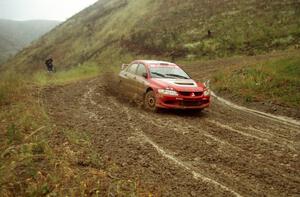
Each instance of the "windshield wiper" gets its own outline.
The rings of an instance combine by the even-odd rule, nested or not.
[[[166,74],[167,76],[171,76],[184,79],[189,79],[189,78],[181,75],[173,74]]]
[[[151,73],[161,77],[165,78],[167,77],[163,74],[156,72],[151,72]]]

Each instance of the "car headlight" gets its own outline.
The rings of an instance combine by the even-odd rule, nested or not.
[[[210,95],[210,91],[209,90],[205,90],[204,92],[204,96],[209,96]]]
[[[165,95],[178,96],[178,92],[174,90],[166,89],[158,89],[158,93],[161,94]]]

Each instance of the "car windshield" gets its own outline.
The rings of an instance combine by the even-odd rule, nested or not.
[[[190,77],[179,67],[175,65],[174,66],[172,65],[165,66],[159,65],[150,65],[150,69],[151,77],[154,78],[177,78],[186,79],[190,79]]]

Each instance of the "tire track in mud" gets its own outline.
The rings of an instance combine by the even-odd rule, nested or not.
[[[292,146],[290,145],[292,144],[289,140],[287,144],[285,140],[284,140],[280,142],[274,142],[274,138],[273,141],[273,142],[269,140],[271,140],[273,136],[271,134],[271,139],[269,135],[269,137],[261,137],[260,134],[259,135],[255,135],[247,132],[242,131],[245,129],[237,128],[239,129],[233,128],[233,127],[226,124],[221,123],[215,120],[207,120],[208,122],[217,126],[217,127],[231,131],[246,137],[247,138],[252,138],[263,142],[267,144],[278,146],[283,148],[287,148],[295,152],[297,152],[297,150]],[[258,130],[254,130],[256,133],[263,133],[263,131]],[[247,129],[248,131],[250,130],[254,131],[251,129]]]
[[[237,166],[240,168],[239,171],[236,171],[240,178],[241,178],[241,174],[243,174],[243,169],[242,165],[246,166],[249,165],[247,161],[250,158],[256,157],[254,159],[263,163],[265,162],[259,157],[262,157],[255,154],[253,155],[247,153],[247,151],[241,149],[234,146],[228,146],[230,147],[226,147],[222,148],[222,154],[225,155],[231,155],[232,159],[237,160],[237,161],[242,159],[243,162],[239,165]],[[274,174],[279,178],[284,178],[286,177],[276,172],[276,167],[275,167],[268,165],[261,165],[265,168],[270,168],[270,172]],[[222,176],[226,176],[226,172],[222,171],[222,169],[218,169],[215,167],[211,169],[205,169],[213,173],[216,173],[216,171],[219,171]],[[190,160],[186,158],[190,153],[194,151],[191,149],[187,151],[183,151],[183,152],[180,156],[186,157],[185,158],[185,160]],[[226,156],[225,158],[220,157],[218,154],[212,154],[212,158],[219,158],[219,160],[223,160],[222,159],[226,161],[227,160]],[[210,165],[209,160],[208,163],[205,163],[201,165],[197,165],[201,168],[207,168],[208,165]],[[169,136],[161,137],[164,139],[170,138],[170,141],[176,141],[171,139],[172,138],[169,134]],[[232,155],[232,151],[239,152],[241,153],[236,156]],[[188,141],[186,137],[183,141],[185,142],[181,145],[184,145],[184,143],[189,143],[190,139]],[[227,171],[231,171],[234,169],[230,166],[228,166]],[[253,191],[252,192],[258,193],[260,192],[255,192],[256,185],[252,186]],[[164,146],[168,146],[167,142],[160,141],[160,143],[164,143]],[[190,126],[186,125],[182,127],[188,128]],[[200,140],[204,140],[203,138],[199,137],[198,139]],[[244,187],[249,187],[250,183],[249,183]],[[156,124],[157,125],[162,125],[161,122]],[[227,176],[228,180],[229,179],[233,177]],[[249,161],[254,167],[253,162]],[[175,147],[175,149],[180,149],[179,147]],[[231,161],[230,165],[234,165]],[[243,182],[247,182],[246,178]],[[203,127],[200,131],[200,132],[203,131]],[[197,137],[192,140],[197,140]],[[258,181],[254,180],[253,180],[254,183]],[[160,140],[158,137],[156,140]],[[176,140],[179,141],[178,137]],[[217,149],[215,148],[211,147],[213,148],[211,149]],[[221,145],[217,145],[218,147]],[[171,148],[169,149],[172,149],[172,145]],[[201,147],[200,145],[199,148]]]
[[[281,147],[281,149],[289,149],[289,151],[293,151],[298,154],[300,150],[300,135],[298,130],[293,126],[289,127],[288,125],[278,123],[278,121],[273,122],[269,119],[266,119],[258,117],[253,114],[237,110],[234,110],[229,106],[221,104],[217,101],[215,101],[212,107],[211,112],[211,117],[208,121],[214,126],[223,128],[233,132],[241,132],[242,136],[245,132],[245,138],[248,134],[250,138],[252,134],[253,138],[261,138],[261,140],[272,145]]]
[[[128,125],[132,128],[131,129],[135,131],[137,136],[143,141],[150,144],[160,155],[164,157],[168,160],[181,167],[185,170],[192,174],[195,179],[201,179],[201,181],[209,183],[221,188],[221,189],[226,191],[230,193],[234,196],[241,197],[242,195],[222,184],[204,175],[203,176],[203,172],[199,172],[199,170],[194,169],[191,165],[180,160],[173,155],[175,154],[169,153],[171,152],[165,150],[149,138],[138,126],[139,125],[133,124],[132,123]],[[128,122],[131,123],[129,122],[133,119],[131,116],[127,107],[123,106],[116,102],[114,97],[108,97],[109,102],[117,108],[122,109],[122,111],[126,114]],[[84,95],[84,102],[86,103],[87,101],[93,105],[101,109],[102,111],[103,107],[103,106],[97,104],[92,98],[91,92],[95,91],[95,87],[91,88],[91,86],[86,93]],[[92,112],[88,111],[87,113],[92,113],[92,117],[96,118],[96,114]]]
[[[136,128],[138,128],[137,133],[140,138],[144,141],[152,145],[157,151],[159,153],[164,157],[172,162],[188,171],[188,172],[192,174],[195,179],[200,179],[205,182],[215,185],[226,191],[230,192],[231,193],[235,196],[239,197],[243,196],[238,193],[230,188],[206,176],[201,172],[190,165],[189,164],[182,161],[174,156],[174,155],[175,154],[165,150],[160,146],[153,141],[136,125],[131,125],[131,128],[136,130]],[[123,109],[126,113],[128,121],[129,120],[133,119],[132,118],[127,107],[122,106]],[[115,101],[114,104],[116,105]]]
[[[291,118],[280,116],[278,116],[271,114],[263,112],[237,105],[227,100],[217,96],[214,92],[212,92],[212,96],[217,99],[220,103],[230,106],[232,108],[249,113],[255,114],[257,116],[274,121],[276,121],[280,123],[285,124],[291,127],[295,127],[297,129],[300,129],[300,122]],[[299,130],[298,131],[298,133],[300,133]]]
[[[228,130],[228,129],[242,135],[243,136],[251,137],[257,140],[263,141],[265,143],[270,143],[272,145],[273,143],[268,141],[269,140],[260,137],[254,136],[251,135],[245,132],[241,132],[236,129],[235,129],[231,127],[222,125],[222,127]],[[288,182],[289,181],[290,181],[288,177],[277,172],[276,171],[277,166],[273,167],[269,165],[264,167],[269,168],[273,169],[269,171],[274,174],[279,178],[286,178]],[[277,146],[279,146],[283,148],[289,148],[294,151],[296,150],[292,147],[291,147],[284,145],[286,144],[282,145],[279,143],[274,143]],[[257,158],[261,160],[260,156],[253,155]],[[294,154],[293,157],[297,157],[298,156]],[[252,187],[254,188],[257,186]],[[220,141],[222,140],[217,140]],[[218,126],[220,126],[219,124]],[[262,148],[264,148],[263,146]],[[255,183],[255,180],[254,181]]]
[[[261,138],[268,139],[273,142],[285,146],[289,147],[291,149],[296,149],[298,152],[300,148],[300,135],[298,134],[298,130],[293,127],[289,127],[286,125],[280,124],[277,122],[272,122],[271,120],[267,119],[260,118],[246,112],[241,112],[237,110],[234,110],[228,106],[225,106],[216,101],[212,107],[211,112],[211,116],[210,120],[220,124],[213,124],[216,126],[224,125],[223,128],[229,125],[234,128],[247,134],[253,135]]]
[[[143,116],[144,120],[148,120],[147,121],[143,123],[146,124],[146,122],[148,122],[147,125],[149,122],[149,116],[148,117],[147,119],[147,115],[149,115],[149,114],[146,113],[146,115],[141,115],[144,114],[142,111],[137,112],[139,113],[139,116]],[[281,178],[285,177],[283,176],[279,176],[279,174],[280,173],[275,173],[276,171],[274,167],[271,168],[274,169],[270,172],[274,171],[272,172],[278,175],[276,176],[278,176]],[[161,123],[161,122],[157,124],[154,123],[154,125],[160,125]],[[217,140],[216,139],[215,137],[211,137],[209,138],[213,139]],[[153,125],[153,120],[150,119],[150,121]],[[165,139],[169,136],[167,136],[163,138],[165,138]],[[255,155],[258,159],[259,157]],[[210,135],[206,135],[206,137],[208,136]],[[218,140],[219,142],[222,140]],[[270,166],[267,167],[270,168]],[[252,187],[255,188],[255,186]],[[136,117],[135,119],[137,119]],[[155,121],[157,121],[156,119]],[[186,126],[185,128],[187,128]],[[222,144],[224,144],[223,142]],[[158,119],[159,121],[159,118]],[[249,157],[249,154],[248,155]]]
[[[127,177],[142,176],[143,180],[162,182],[169,188],[175,187],[174,192],[169,193],[169,196],[191,196],[185,192],[197,189],[196,196],[218,195],[247,196],[262,196],[266,195],[279,196],[295,195],[300,192],[300,177],[298,169],[299,157],[297,150],[297,140],[293,138],[297,135],[297,130],[286,125],[280,125],[277,121],[273,124],[272,120],[265,121],[251,114],[230,108],[216,101],[208,113],[204,112],[200,115],[179,115],[173,112],[169,113],[155,114],[146,112],[121,101],[113,95],[107,94],[102,78],[88,81],[81,89],[83,95],[80,99],[79,108],[92,120],[86,127],[94,127],[91,132],[95,137],[95,148],[105,155],[113,155],[113,159],[119,162],[125,161],[132,162],[133,167],[125,167],[120,176]],[[175,166],[176,174],[167,175],[168,179],[164,178],[164,172],[157,166],[162,166],[167,172]],[[139,166],[141,160],[146,162],[154,169],[150,172]],[[140,161],[134,159],[138,153],[142,152]],[[160,174],[152,173],[157,170]],[[154,191],[159,187],[156,184]],[[185,172],[191,174],[186,176]],[[166,194],[164,189],[162,195]],[[144,178],[146,176],[151,178]]]
[[[157,152],[168,160],[170,160],[174,162],[185,170],[186,170],[191,173],[191,174],[196,180],[201,179],[201,181],[207,183],[215,185],[221,189],[232,194],[234,196],[242,196],[237,193],[223,185],[211,179],[206,177],[198,172],[192,171],[190,166],[178,160],[170,154],[169,154],[156,144],[149,138],[140,130],[136,129],[138,128],[137,126],[130,123],[133,118],[129,116],[128,110],[129,109],[125,108],[118,103],[114,101],[116,99],[112,97],[107,97],[106,105],[110,106],[115,105],[114,109],[119,109],[119,110],[124,112],[127,118],[126,118],[129,123],[130,128],[134,131],[133,135],[132,137],[136,136],[139,140],[139,144],[142,141],[151,145]],[[102,110],[107,107],[104,107],[93,100],[91,92],[95,91],[95,87],[89,87],[87,92],[85,93],[83,97],[82,102],[83,105],[87,105],[88,103],[98,108],[94,110]],[[91,112],[88,108],[85,108],[86,112],[86,113],[92,115],[89,117],[97,119],[97,115],[95,112]],[[111,107],[109,110],[112,111]],[[228,193],[225,195],[228,196]]]
[[[155,148],[157,152],[167,159],[173,162],[177,165],[183,168],[192,174],[195,179],[200,179],[205,182],[216,185],[217,186],[224,190],[229,192],[233,194],[234,196],[241,197],[241,195],[229,188],[223,185],[212,179],[207,177],[200,173],[194,170],[193,171],[193,167],[176,158],[172,153],[169,153],[150,139],[149,137],[144,134],[142,130],[138,129],[137,130],[137,125],[129,124],[132,130],[136,131],[137,136],[143,141],[150,144],[154,148]],[[104,109],[108,109],[108,108],[109,107],[103,107],[102,105],[98,105],[93,99],[91,94],[95,91],[96,87],[89,87],[88,91],[84,94],[82,101],[83,101],[82,104],[86,104],[89,103],[97,107],[102,110]],[[131,116],[127,107],[121,106],[116,101],[114,102],[115,98],[111,97],[109,99],[111,103],[112,104],[117,108],[122,108],[125,113],[127,117],[128,122],[133,119]],[[86,108],[88,114],[91,114],[90,118],[97,118],[97,115]],[[111,110],[111,108],[109,108],[109,110]]]
[[[241,149],[238,150],[244,149],[244,152],[241,152],[241,157],[245,160],[255,157],[255,159],[263,164],[269,164],[264,166],[268,167],[266,168],[271,168],[273,172],[271,173],[277,174],[278,178],[282,178],[282,177],[286,178],[288,177],[283,174],[279,173],[276,173],[278,166],[272,164],[274,158],[281,166],[280,162],[282,162],[282,166],[287,161],[291,160],[294,165],[292,168],[292,172],[288,166],[283,172],[287,173],[288,172],[291,174],[295,174],[297,175],[293,177],[297,182],[298,185],[299,183],[299,171],[297,170],[299,166],[297,163],[299,161],[299,157],[298,153],[293,146],[285,148],[285,145],[283,144],[278,147],[278,142],[274,143],[274,146],[270,147],[257,142],[255,146],[258,145],[263,147],[256,149],[252,150],[248,147],[244,148],[245,146],[243,145],[248,143],[246,139],[242,138],[238,138],[238,140],[233,140],[232,142],[232,138],[223,138],[226,142],[227,139],[229,143],[233,142],[241,148]],[[271,152],[274,150],[278,151],[283,155],[287,153],[285,152],[289,152],[289,156],[284,159],[286,161],[279,161],[281,160],[276,152],[276,155]],[[198,125],[196,124],[197,120],[197,117],[193,117],[194,121],[190,121],[190,125]],[[214,133],[219,139],[222,139],[222,136],[217,134],[222,130],[218,130],[218,131]],[[214,119],[210,117],[203,120],[204,126],[206,121],[207,122]],[[269,156],[264,159],[265,155],[270,153],[274,156],[271,159]],[[206,129],[207,130],[212,130],[216,127],[213,125]],[[254,153],[252,155],[247,154],[249,151]],[[230,133],[227,129],[225,135],[224,136]],[[188,118],[186,119],[183,118],[183,121],[188,121]],[[262,152],[261,153],[260,149],[264,150],[265,149],[267,150]],[[203,130],[203,127],[199,128]],[[241,140],[242,144],[239,144]],[[254,145],[252,142],[252,146]],[[286,149],[289,148],[290,150]],[[290,151],[293,150],[293,152]]]

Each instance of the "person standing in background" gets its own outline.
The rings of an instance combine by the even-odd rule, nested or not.
[[[45,62],[48,72],[53,72],[54,71],[53,60],[51,56],[50,58],[48,58]]]

